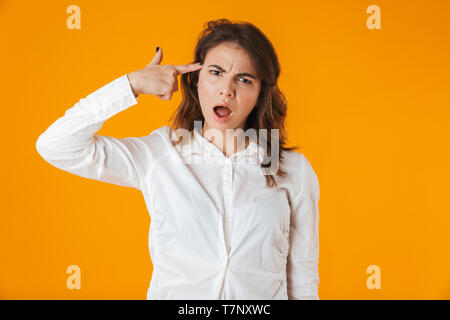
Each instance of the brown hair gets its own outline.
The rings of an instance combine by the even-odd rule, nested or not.
[[[285,129],[285,121],[287,109],[287,102],[285,97],[278,87],[277,82],[280,72],[280,66],[273,46],[263,33],[255,26],[247,22],[232,23],[227,18],[206,22],[205,27],[199,37],[194,53],[194,63],[203,62],[209,50],[224,42],[236,44],[246,50],[256,70],[258,76],[261,80],[261,90],[256,105],[247,118],[245,129],[251,128],[255,129],[259,139],[259,129],[268,129],[266,154],[270,157],[271,153],[271,129],[279,129],[279,165],[276,175],[282,177],[287,174],[281,167],[283,156],[283,151],[290,151],[298,148],[297,146],[285,147],[286,134]],[[197,86],[199,71],[181,74],[182,101],[170,118],[173,122],[173,129],[183,128],[192,132],[195,120],[205,121],[198,98]],[[265,175],[267,186],[272,187],[277,186],[273,175]],[[270,167],[271,163],[261,165],[261,167]],[[178,139],[175,144],[182,142]]]

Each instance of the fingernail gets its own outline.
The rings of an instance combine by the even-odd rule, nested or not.
[[[199,64],[202,66],[205,64],[202,62]]]
[[[156,52],[160,51],[159,50],[159,47],[160,46],[156,47]]]

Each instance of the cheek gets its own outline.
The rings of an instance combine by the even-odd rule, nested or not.
[[[214,103],[214,89],[208,81],[208,79],[203,78],[202,80],[201,76],[198,81],[197,88],[198,96],[201,108],[203,112],[205,112],[207,107],[212,104]]]
[[[210,95],[213,91],[213,89],[211,83],[204,77],[200,77],[198,83],[198,90],[199,96],[206,96]]]
[[[258,96],[255,92],[247,92],[241,95],[240,103],[246,111],[250,112],[256,104]]]
[[[203,75],[203,77],[199,78],[199,89],[200,87],[203,92],[214,92],[215,88],[215,86],[214,82],[210,79],[209,80],[207,75]]]

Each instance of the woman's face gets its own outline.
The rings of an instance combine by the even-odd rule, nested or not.
[[[245,128],[245,123],[248,116],[256,104],[261,88],[261,81],[257,76],[246,51],[242,48],[230,43],[223,43],[209,50],[205,58],[204,67],[199,71],[198,88],[198,95],[205,122],[203,129],[207,129],[212,128],[222,130],[228,129]],[[216,119],[214,107],[218,105],[222,105],[228,103],[232,111],[230,117],[225,121],[220,121]]]

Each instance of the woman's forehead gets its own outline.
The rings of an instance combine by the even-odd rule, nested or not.
[[[229,69],[233,67],[237,68],[239,72],[247,72],[252,74],[256,73],[247,52],[242,48],[231,45],[221,44],[216,47],[209,50],[205,58],[205,64],[210,65],[217,65],[223,68],[228,71]]]

